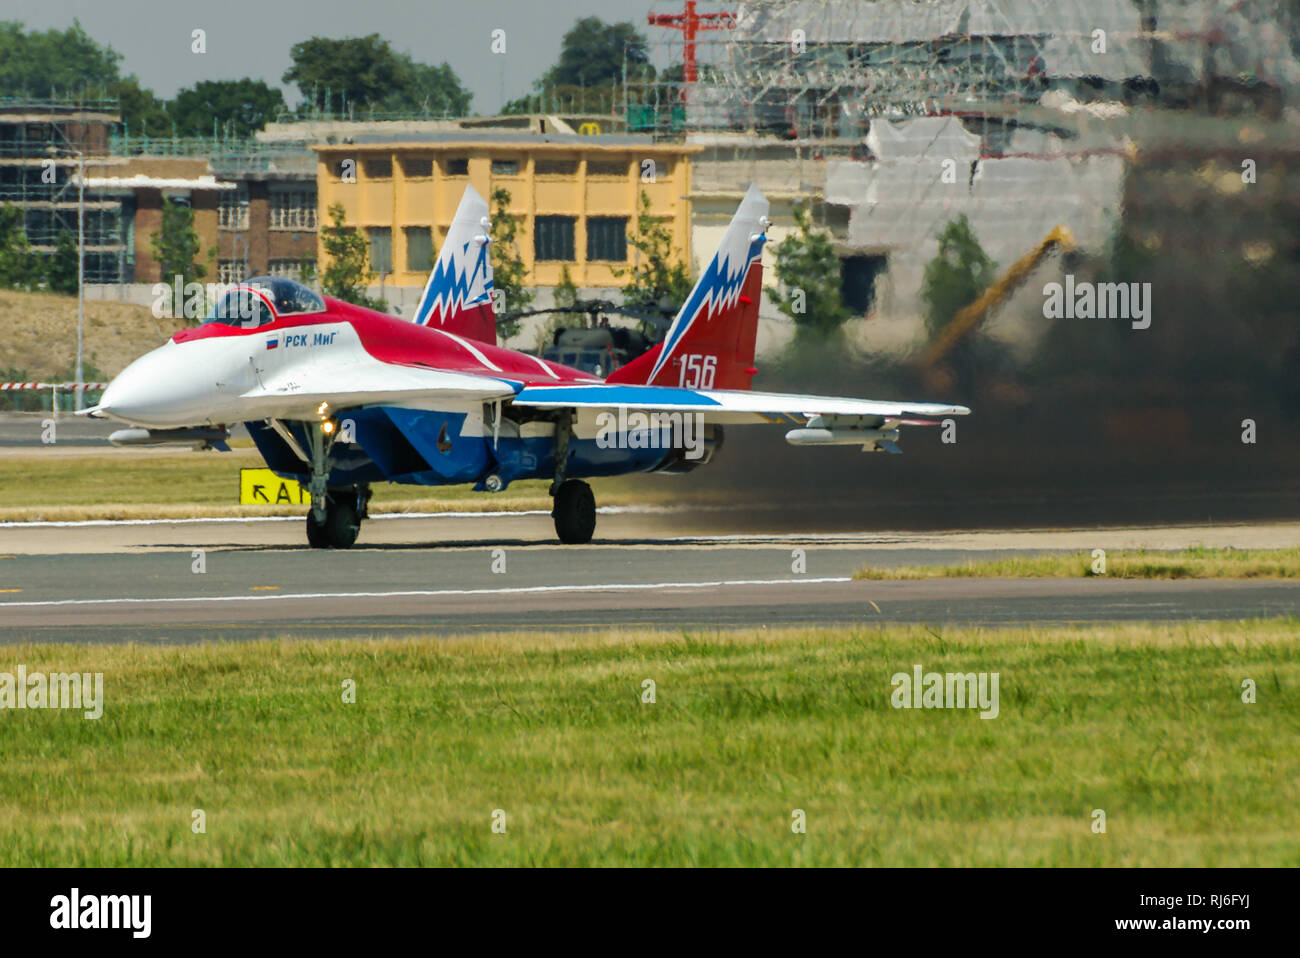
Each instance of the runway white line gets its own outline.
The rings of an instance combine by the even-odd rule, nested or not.
[[[851,577],[799,578],[755,580],[722,580],[703,582],[686,582],[591,584],[480,589],[417,590],[382,592],[301,593],[283,594],[170,597],[130,597],[0,602],[0,609],[92,605],[202,603],[211,602],[258,602],[309,599],[334,599],[511,595],[562,592],[591,592],[633,590],[714,588],[718,587],[802,584],[830,584],[851,582]]]

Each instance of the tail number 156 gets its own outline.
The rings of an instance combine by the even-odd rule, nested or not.
[[[709,389],[713,388],[716,373],[717,357],[713,355],[697,354],[687,354],[682,357],[680,363],[679,384],[680,388],[697,389]]]

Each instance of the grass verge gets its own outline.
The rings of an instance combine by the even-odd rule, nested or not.
[[[727,633],[606,632],[564,636],[506,635],[447,640],[293,641],[187,646],[8,646],[0,671],[103,671],[105,712],[97,722],[68,711],[0,711],[0,865],[1287,865],[1300,865],[1300,621],[1003,630],[891,628],[768,630]],[[927,671],[1000,673],[1000,715],[985,721],[973,710],[893,709],[891,676],[918,663]],[[1242,704],[1243,679],[1256,682],[1258,702]],[[806,812],[807,834],[791,831],[795,809]],[[190,830],[195,808],[206,813],[206,833]],[[1095,808],[1106,812],[1106,833],[1092,832]],[[506,834],[491,829],[495,809],[505,811]],[[356,704],[341,700],[346,680],[356,682]],[[645,680],[656,682],[654,704],[644,703]]]
[[[1106,552],[1104,577],[1130,579],[1176,579],[1195,578],[1238,579],[1253,578],[1290,579],[1300,577],[1300,549],[1225,549],[1193,547],[1176,551],[1120,550]],[[878,580],[983,577],[1102,577],[1094,568],[1097,560],[1090,552],[1005,558],[949,565],[861,568],[853,578]]]
[[[265,466],[254,449],[234,449],[231,453],[139,450],[69,455],[35,453],[0,456],[0,521],[71,521],[128,519],[303,515],[305,506],[239,506],[239,469]],[[496,495],[474,492],[470,486],[438,487],[379,484],[375,486],[370,512],[507,511],[553,508],[546,480],[523,480]],[[649,493],[632,490],[631,484],[622,480],[591,480],[600,505],[628,505],[649,500]]]

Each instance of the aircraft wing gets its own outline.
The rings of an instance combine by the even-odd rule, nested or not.
[[[402,365],[370,366],[339,364],[323,364],[307,370],[299,368],[280,376],[269,376],[256,388],[243,393],[241,398],[250,401],[258,417],[290,419],[313,419],[322,402],[335,410],[374,405],[399,405],[411,408],[441,408],[447,405],[468,405],[512,397],[518,387],[503,380],[474,374]]]
[[[770,422],[781,416],[804,421],[819,417],[862,417],[896,421],[912,415],[931,417],[966,415],[971,411],[965,406],[934,403],[880,401],[795,394],[755,392],[746,390],[704,390],[628,384],[594,384],[570,386],[525,386],[513,400],[514,405],[544,408],[606,409],[625,408],[652,411],[699,412],[712,422]]]

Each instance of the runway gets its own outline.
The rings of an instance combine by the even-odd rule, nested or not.
[[[300,545],[300,522],[187,522],[0,527],[0,642],[46,641],[169,642],[254,638],[440,634],[527,629],[554,632],[615,626],[683,628],[920,623],[928,625],[1227,619],[1300,615],[1300,583],[1272,581],[1168,581],[1085,579],[854,581],[851,574],[865,565],[941,564],[1042,551],[1127,547],[1176,548],[1186,545],[1284,546],[1300,543],[1298,524],[1045,532],[720,536],[698,529],[699,518],[670,513],[610,512],[601,516],[596,543],[564,548],[553,541],[546,516],[398,518],[368,522],[359,548],[344,552],[315,552]],[[195,550],[200,550],[203,572],[195,572]]]

